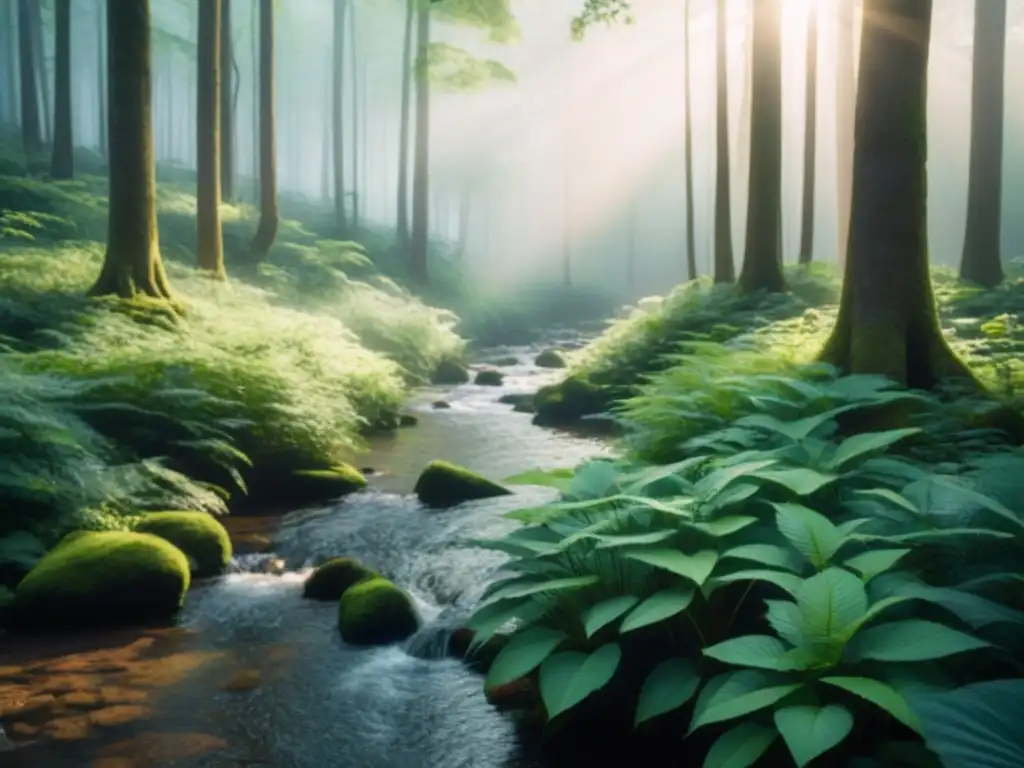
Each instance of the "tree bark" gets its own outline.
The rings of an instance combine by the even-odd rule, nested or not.
[[[688,280],[696,279],[697,273],[694,226],[692,139],[692,121],[690,92],[691,88],[690,41],[689,23],[690,9],[690,1],[686,0],[684,7],[685,78],[684,85],[685,114],[684,137],[686,212],[686,229],[687,264]]]
[[[409,263],[411,276],[418,285],[425,286],[429,281],[428,263],[429,189],[430,109],[430,99],[428,69],[428,51],[430,39],[430,7],[424,3],[417,11],[417,52],[415,72],[416,88],[416,115],[414,157],[413,163],[412,214]]]
[[[972,88],[972,111],[967,218],[960,272],[961,279],[991,288],[1002,282],[1004,275],[1001,262],[1001,221],[1006,25],[1007,0],[975,0],[974,58]]]
[[[250,246],[251,259],[256,264],[263,262],[276,237],[279,221],[277,197],[276,160],[274,58],[274,0],[259,0],[259,160],[260,218],[257,230]]]
[[[472,194],[469,185],[465,184],[460,191],[458,217],[458,229],[456,255],[461,264],[464,260],[468,239],[471,208],[471,200]]]
[[[730,283],[735,281],[735,267],[732,240],[730,164],[728,110],[727,52],[726,0],[716,0],[716,179],[714,225],[715,230],[714,283]]]
[[[221,0],[220,27],[220,50],[219,55],[220,89],[220,171],[221,199],[230,202],[234,201],[234,144],[235,138],[234,115],[234,79],[233,75],[234,53],[232,38],[232,29],[231,0]]]
[[[332,112],[333,164],[335,219],[336,225],[341,232],[347,229],[347,217],[345,193],[344,108],[344,72],[345,62],[344,55],[347,0],[334,0],[333,59]]]
[[[813,259],[814,222],[815,214],[816,146],[817,92],[817,41],[818,37],[817,4],[812,2],[808,7],[806,46],[805,101],[805,122],[803,180],[801,220],[801,235],[798,262],[802,264],[809,264]]]
[[[31,0],[18,0],[18,27],[21,116],[21,131],[23,148],[30,162],[42,150],[42,139],[40,126],[38,93],[36,84],[34,44],[31,27]]]
[[[113,295],[130,300],[140,295],[160,299],[170,298],[170,291],[159,251],[155,200],[156,192],[151,113],[151,71],[150,0],[119,0],[107,8],[108,67],[110,140],[109,203],[107,248],[101,273],[89,294],[94,296]]]
[[[220,122],[222,65],[220,45],[221,39],[221,0],[203,0],[198,9],[197,83],[196,134],[197,158],[197,233],[196,266],[217,279],[225,279],[220,211],[221,169],[220,160],[221,126]]]
[[[97,60],[97,77],[98,111],[99,116],[98,127],[100,155],[107,159],[108,141],[107,115],[108,111],[107,82],[107,47],[104,34],[106,9],[106,0],[96,0],[96,38]]]
[[[846,373],[881,374],[912,388],[931,388],[947,377],[971,378],[970,372],[948,347],[940,330],[930,278],[927,251],[926,170],[926,78],[932,10],[932,0],[865,0],[856,110],[850,242],[840,309],[834,329],[820,357]]]
[[[854,130],[856,93],[854,53],[853,49],[854,27],[854,12],[852,0],[843,0],[837,4],[836,18],[837,26],[836,61],[836,125],[837,169],[836,173],[837,193],[837,243],[836,260],[841,267],[845,262],[849,245],[849,237],[853,158],[854,150]]]
[[[782,133],[781,104],[781,0],[757,0],[754,7],[753,32],[754,65],[752,74],[750,168],[744,261],[738,283],[744,294],[758,291],[781,292],[786,290],[781,261],[781,145]]]
[[[358,229],[360,218],[360,109],[359,105],[361,88],[358,79],[358,69],[356,21],[356,7],[354,2],[349,2],[349,38],[352,93],[351,98],[351,118],[352,130],[351,153],[352,203],[352,229]]]
[[[35,70],[41,103],[40,109],[43,141],[47,142],[52,139],[51,120],[52,101],[50,95],[49,73],[47,64],[46,51],[42,27],[41,9],[38,0],[30,3],[30,15],[33,55],[35,59]]]
[[[403,251],[409,247],[409,226],[408,205],[409,201],[408,180],[410,107],[411,95],[412,67],[413,23],[416,10],[416,0],[407,0],[403,44],[401,94],[399,132],[399,146],[397,178],[396,230],[398,243]]]
[[[72,96],[71,81],[71,0],[56,0],[55,6],[55,90],[54,113],[54,136],[50,176],[54,179],[71,179],[73,175]]]
[[[4,29],[4,40],[6,80],[5,84],[7,92],[7,113],[12,126],[20,122],[18,98],[18,77],[17,6],[15,0],[7,0],[3,7],[3,13],[0,19]]]

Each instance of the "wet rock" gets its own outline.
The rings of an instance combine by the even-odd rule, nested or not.
[[[498,367],[510,367],[519,364],[519,358],[509,355],[511,356],[506,356],[498,357],[488,361],[492,365]]]
[[[536,411],[533,423],[539,426],[559,426],[573,423],[585,416],[603,412],[610,406],[612,398],[607,390],[579,376],[570,376],[560,383],[546,387],[542,387],[537,393],[534,400]]]
[[[413,491],[424,504],[434,507],[452,506],[467,501],[511,494],[509,490],[463,467],[444,461],[434,460],[421,472]]]
[[[565,356],[559,349],[553,348],[548,348],[539,353],[534,360],[534,364],[539,367],[553,369],[558,369],[565,368],[567,364]]]
[[[523,677],[500,686],[496,686],[486,689],[485,693],[487,701],[498,709],[526,709],[530,707],[536,702],[538,695],[537,685],[531,677]]]
[[[501,396],[498,400],[499,403],[506,404],[514,406],[513,410],[519,412],[530,413],[534,413],[534,395],[530,393],[512,393]]]
[[[328,469],[310,470],[300,470],[292,473],[291,499],[294,504],[302,505],[323,503],[363,489],[367,483],[365,476],[354,467],[348,464],[340,463]]]
[[[415,415],[406,413],[399,414],[398,426],[401,428],[406,428],[418,425],[419,421]]]
[[[303,597],[316,600],[337,600],[341,598],[345,591],[355,584],[373,578],[378,578],[379,574],[367,568],[353,558],[343,557],[338,557],[329,560],[315,569],[306,580],[304,584]]]
[[[151,512],[143,516],[135,530],[141,533],[150,533],[168,541],[185,553],[189,560],[193,576],[200,578],[218,575],[224,571],[232,558],[232,546],[227,530],[210,514],[200,511]]]
[[[449,409],[452,407],[450,403],[446,401],[442,400],[437,400],[432,403],[432,407],[435,409]]]
[[[419,626],[419,618],[414,605],[409,595],[391,582],[382,578],[374,578],[355,584],[345,591],[339,602],[338,625],[343,640],[350,645],[383,645],[402,641],[414,634]]]
[[[470,380],[470,375],[468,370],[461,362],[451,359],[442,359],[432,373],[430,379],[431,383],[437,385],[456,385],[466,383]]]
[[[478,371],[474,379],[474,384],[484,386],[501,386],[504,379],[503,373],[493,369],[483,369]]]

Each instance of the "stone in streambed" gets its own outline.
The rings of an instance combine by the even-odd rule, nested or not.
[[[338,612],[338,625],[343,640],[349,645],[383,645],[402,641],[415,633],[419,626],[419,618],[410,596],[390,581],[379,577],[360,582],[348,588],[340,598]]]
[[[304,586],[303,597],[316,600],[338,600],[352,586],[363,581],[374,578],[379,578],[379,574],[367,568],[353,558],[343,557],[338,557],[329,560],[315,569],[305,581]]]
[[[534,395],[530,393],[512,393],[501,396],[498,400],[499,403],[515,406],[512,409],[517,412],[526,413],[531,413],[535,412],[534,403]]]
[[[482,386],[501,386],[503,382],[504,378],[502,373],[493,369],[484,369],[477,372],[474,380],[474,384]]]
[[[192,575],[197,578],[214,576],[223,572],[231,560],[232,547],[228,532],[212,515],[201,511],[168,511],[164,512],[153,512],[145,514],[135,528],[136,532],[153,534],[175,545],[189,558]]]
[[[502,356],[504,357],[499,357],[487,362],[497,367],[507,367],[519,364],[519,359],[514,356]]]
[[[432,373],[430,379],[431,383],[437,385],[456,385],[466,383],[470,380],[470,375],[468,370],[463,364],[456,360],[447,358],[440,361]]]
[[[288,495],[293,504],[315,504],[338,498],[363,489],[367,483],[365,476],[354,467],[342,463],[328,469],[310,470],[299,470],[292,473],[292,480]]]
[[[511,494],[509,490],[463,467],[444,461],[436,460],[429,463],[420,475],[415,485],[414,492],[423,504],[434,507],[452,506],[467,501]]]
[[[559,349],[553,348],[548,348],[539,353],[534,360],[535,365],[542,368],[559,369],[564,368],[568,365],[565,356]]]
[[[399,415],[398,427],[403,428],[412,427],[418,425],[418,418],[414,415],[406,413],[403,413]]]
[[[450,403],[446,401],[442,400],[437,400],[432,403],[432,407],[439,410],[442,409],[449,409],[452,407]]]

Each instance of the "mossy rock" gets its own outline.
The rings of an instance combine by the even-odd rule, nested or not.
[[[499,367],[507,367],[514,366],[519,364],[519,358],[509,355],[511,356],[504,356],[495,358],[489,361],[490,364]]]
[[[398,416],[398,426],[401,428],[407,428],[417,426],[420,420],[414,414],[403,413]]]
[[[563,353],[559,350],[555,348],[547,348],[538,354],[534,360],[534,364],[539,367],[554,369],[561,369],[567,367],[567,362]]]
[[[419,618],[412,600],[409,595],[387,579],[377,577],[357,583],[346,590],[339,600],[338,625],[343,640],[350,645],[381,645],[402,641],[415,633],[419,626]]]
[[[190,583],[190,570],[187,556],[170,542],[152,534],[133,532],[90,532],[65,542],[52,550],[25,576],[16,589],[10,618],[13,625],[26,629],[111,624],[129,624],[168,620],[179,611]]]
[[[432,373],[430,379],[431,383],[437,385],[456,385],[466,383],[470,380],[470,374],[467,368],[461,363],[456,360],[448,358],[441,360]]]
[[[145,514],[136,527],[136,532],[153,534],[170,542],[180,549],[188,557],[193,577],[200,578],[218,575],[224,571],[232,558],[232,546],[228,532],[212,515],[201,511],[166,511]]]
[[[484,386],[501,386],[504,379],[503,373],[493,369],[485,369],[477,372],[474,380],[474,384]]]
[[[451,506],[467,501],[511,494],[509,490],[468,469],[445,461],[436,460],[429,463],[421,473],[415,485],[414,492],[421,501],[428,506],[439,507]]]
[[[338,464],[328,469],[312,470],[299,470],[292,473],[292,483],[290,497],[294,504],[299,505],[319,503],[338,498],[363,489],[367,484],[365,476],[354,467],[347,464]]]
[[[540,426],[556,426],[574,423],[586,416],[603,412],[611,405],[613,398],[611,392],[579,376],[571,376],[557,384],[541,388],[534,397],[536,412],[533,423]]]
[[[367,568],[353,558],[343,557],[337,557],[329,560],[318,567],[309,575],[304,584],[303,597],[318,600],[338,600],[353,585],[372,578],[379,578],[379,574]]]
[[[504,404],[512,405],[514,411],[525,413],[535,413],[534,399],[535,395],[528,393],[512,393],[501,396],[497,402]]]

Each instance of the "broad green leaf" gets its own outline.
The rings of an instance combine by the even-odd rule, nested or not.
[[[721,735],[707,752],[702,768],[748,768],[760,758],[776,740],[778,734],[776,730],[751,722],[743,722]]]
[[[561,469],[545,470],[535,469],[504,478],[503,483],[517,485],[530,485],[551,487],[563,492],[568,488],[575,474],[575,470],[571,468],[559,468]]]
[[[732,483],[741,478],[749,475],[753,476],[759,470],[763,470],[778,463],[775,459],[761,460],[743,462],[715,469],[700,479],[695,486],[695,495],[701,498],[711,498],[721,493]]]
[[[758,518],[747,516],[730,516],[708,521],[696,522],[689,524],[689,527],[697,529],[716,537],[724,537],[744,529],[753,524],[758,522]]]
[[[863,581],[867,582],[876,576],[889,570],[905,555],[911,551],[910,549],[885,549],[866,552],[852,557],[844,561],[843,565],[859,573]]]
[[[879,499],[886,502],[907,512],[916,518],[921,516],[921,511],[910,501],[900,494],[889,489],[881,488],[869,489],[859,490],[854,492],[859,496]]]
[[[999,623],[1024,624],[1024,614],[982,597],[957,589],[932,587],[924,585],[915,585],[901,590],[903,594],[930,602],[945,608],[976,629]]]
[[[753,476],[782,486],[798,496],[805,497],[813,494],[822,488],[838,479],[838,475],[822,473],[809,468],[791,468],[787,469],[765,470],[757,473]]]
[[[595,633],[627,612],[639,602],[639,598],[631,595],[610,598],[594,605],[584,613],[582,620],[587,638],[592,637]]]
[[[732,558],[753,561],[765,566],[781,568],[793,572],[799,572],[802,563],[792,551],[786,548],[770,544],[747,544],[734,547],[721,554],[721,559]]]
[[[651,495],[648,491],[653,486],[664,480],[668,480],[673,483],[675,492],[683,488],[690,487],[691,483],[682,476],[709,460],[708,456],[696,456],[669,465],[646,468],[638,472],[629,474],[623,478],[624,488],[627,492],[635,494]]]
[[[780,668],[779,661],[788,650],[787,646],[775,637],[764,635],[749,635],[729,639],[704,649],[703,654],[722,662],[738,666],[774,670]]]
[[[975,506],[990,512],[1010,523],[1017,530],[1024,528],[1024,515],[1016,514],[998,501],[965,486],[955,480],[938,477],[932,477],[932,482],[937,485]]]
[[[882,599],[872,604],[864,615],[843,629],[843,638],[847,643],[863,625],[867,624],[883,612],[889,608],[906,602],[915,598],[911,596],[901,595],[894,595]]]
[[[846,641],[844,630],[866,614],[869,606],[868,599],[864,586],[860,579],[849,571],[837,568],[830,568],[803,581],[796,593],[796,602],[800,612],[802,623],[801,629],[808,642],[817,647],[824,647],[836,653]]]
[[[794,574],[770,569],[750,569],[735,572],[716,577],[713,581],[715,585],[745,581],[762,581],[773,584],[790,594],[795,595],[802,582],[800,578]]]
[[[776,510],[776,524],[781,534],[818,570],[824,569],[843,542],[842,536],[834,524],[823,515],[803,505],[791,503],[777,503],[773,505]]]
[[[802,684],[772,684],[773,679],[756,670],[747,669],[728,674],[724,680],[714,685],[709,684],[698,698],[689,730],[690,734],[699,728],[713,723],[722,722],[746,715],[772,705],[792,693],[802,688]]]
[[[598,583],[599,577],[595,575],[589,575],[546,580],[542,581],[532,581],[528,583],[516,583],[502,588],[491,594],[480,606],[489,605],[504,600],[513,599],[546,592],[558,592],[579,589]]]
[[[664,620],[677,614],[689,607],[695,595],[694,589],[678,587],[657,592],[634,608],[625,618],[619,628],[620,635]]]
[[[922,430],[918,428],[906,428],[877,432],[868,432],[852,436],[844,440],[837,448],[831,459],[830,464],[830,469],[843,470],[845,465],[876,451],[883,451],[903,439],[912,435],[919,434]]]
[[[847,652],[851,661],[872,660],[898,662],[929,661],[972,650],[988,647],[989,643],[936,622],[917,619],[909,619],[875,626],[858,632],[847,646]]]
[[[843,706],[834,704],[822,707],[809,705],[785,707],[774,711],[774,721],[798,767],[802,768],[819,756],[841,743],[851,732],[854,722],[853,714]]]
[[[866,541],[875,541],[892,544],[917,543],[952,541],[966,537],[1009,539],[1014,538],[1014,534],[1006,532],[975,528],[944,528],[940,529],[917,531],[908,533],[883,536],[855,535],[850,538]]]
[[[713,503],[716,508],[723,509],[728,506],[745,501],[758,492],[759,485],[751,483],[736,483],[729,486],[722,491],[716,494],[713,498]]]
[[[605,549],[626,546],[633,546],[660,543],[678,534],[677,530],[662,530],[647,533],[614,535],[615,534],[593,535],[589,537],[598,540],[596,548]]]
[[[544,627],[532,627],[516,633],[496,656],[487,676],[486,687],[491,688],[507,684],[528,674],[540,665],[567,637],[564,632]]]
[[[714,569],[718,561],[718,553],[714,550],[702,550],[690,555],[675,549],[661,548],[653,548],[625,553],[625,557],[677,574],[692,581],[698,586],[702,586]]]
[[[836,676],[820,678],[821,682],[843,689],[874,704],[916,732],[921,734],[921,726],[916,716],[911,710],[905,699],[893,688],[879,681],[863,677]]]
[[[647,677],[640,692],[635,717],[635,726],[656,717],[681,707],[693,696],[700,684],[701,680],[696,666],[689,660],[675,658],[666,660],[657,666]]]
[[[621,658],[621,650],[617,643],[608,643],[590,654],[571,652],[558,653],[544,660],[540,667],[539,682],[541,696],[550,719],[575,706],[608,683],[616,672]]]
[[[784,600],[766,600],[768,622],[774,631],[781,637],[792,645],[799,646],[805,642],[805,637],[802,628],[803,622],[797,603]]]
[[[603,497],[578,501],[569,501],[557,502],[547,505],[516,510],[505,514],[505,518],[518,521],[528,525],[541,524],[550,519],[571,513],[592,510],[615,505],[620,501],[614,496]]]

